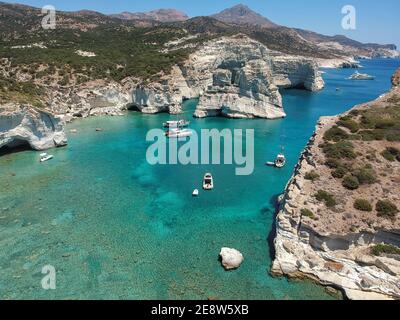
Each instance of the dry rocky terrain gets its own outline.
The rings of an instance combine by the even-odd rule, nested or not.
[[[400,90],[396,76],[393,76],[393,90],[374,101],[355,107],[345,114],[335,117],[325,117],[320,120],[315,134],[310,141],[300,160],[293,177],[287,186],[277,218],[277,236],[275,240],[276,257],[272,269],[273,274],[312,278],[324,284],[340,288],[350,299],[363,299],[400,298],[400,123]]]

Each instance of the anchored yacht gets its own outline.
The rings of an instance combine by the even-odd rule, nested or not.
[[[206,173],[203,180],[203,189],[206,190],[212,190],[214,187],[213,178],[211,174],[212,173]]]
[[[172,128],[165,133],[165,134],[167,138],[179,138],[188,137],[192,135],[193,133],[192,131],[188,129]]]
[[[190,123],[191,122],[186,120],[180,119],[182,120],[171,121],[167,121],[163,123],[163,126],[166,128],[180,128],[187,127]]]
[[[367,74],[361,73],[360,73],[357,71],[347,79],[352,80],[374,80],[375,78],[376,77]]]
[[[42,162],[49,161],[47,160],[53,159],[53,155],[49,155],[46,153],[41,153],[40,156],[40,162]]]

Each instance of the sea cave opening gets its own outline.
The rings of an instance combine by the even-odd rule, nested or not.
[[[13,140],[7,144],[1,147],[0,148],[0,156],[2,156],[8,154],[20,152],[29,150],[33,150],[32,149],[30,145],[26,140],[19,139],[15,139]]]

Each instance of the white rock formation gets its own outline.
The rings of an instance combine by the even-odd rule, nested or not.
[[[304,278],[308,277],[326,285],[342,289],[349,299],[400,299],[400,262],[397,256],[373,256],[370,251],[372,245],[384,243],[396,246],[400,246],[400,236],[398,219],[382,219],[372,215],[366,220],[361,218],[361,212],[351,221],[349,216],[350,210],[344,207],[336,213],[325,207],[320,210],[319,203],[313,196],[322,185],[324,189],[334,194],[336,198],[345,203],[345,199],[341,193],[349,193],[349,191],[335,188],[333,184],[342,182],[332,181],[331,173],[329,168],[325,172],[323,167],[326,160],[319,147],[323,140],[324,132],[338,121],[339,117],[325,117],[320,120],[317,130],[302,155],[296,168],[293,176],[286,187],[284,195],[280,201],[280,208],[276,220],[275,257],[271,271],[274,275]],[[399,88],[394,88],[392,92],[366,105],[374,108],[383,107],[382,102],[394,97],[398,92]],[[312,171],[318,172],[320,177],[315,183],[305,179],[306,174]],[[312,218],[304,215],[300,209],[310,208],[316,216]],[[396,185],[390,186],[384,185],[390,192],[397,195]],[[389,191],[378,191],[378,199],[383,198],[382,194],[388,195]],[[350,226],[356,222],[360,224],[360,228],[352,230]],[[363,190],[364,194],[371,191]],[[351,201],[352,208],[355,201]],[[345,225],[337,229],[340,224]]]
[[[50,108],[52,108],[53,112],[65,116],[65,120],[69,121],[75,118],[83,118],[96,115],[122,115],[131,102],[131,97],[130,93],[134,85],[133,83],[125,84],[121,84],[114,82],[109,83],[102,80],[96,80],[98,81],[89,82],[79,87],[61,87],[56,90],[52,91],[51,102]]]
[[[261,59],[258,60],[247,61],[233,60],[223,61],[213,74],[213,83],[200,98],[197,108],[194,115],[197,117],[218,116],[222,116],[234,118],[250,118],[259,117],[272,119],[286,117],[282,107],[282,100],[277,87],[272,81],[272,76],[268,62]]]
[[[189,99],[195,97],[195,95],[188,85],[184,76],[183,76],[181,68],[174,66],[170,74],[162,77],[158,82],[154,82],[147,85],[137,85],[132,94],[132,106],[144,113],[149,113],[168,112],[172,114],[180,113],[183,99]]]
[[[242,263],[244,259],[243,255],[237,250],[236,249],[228,248],[222,248],[220,252],[221,261],[223,266],[226,270],[231,270],[239,268]]]
[[[172,113],[180,113],[182,99],[200,97],[199,103],[195,113],[196,117],[217,116],[223,116],[235,118],[252,118],[256,117],[269,118],[281,118],[285,116],[278,87],[300,86],[310,90],[320,90],[324,84],[319,72],[318,67],[312,60],[300,57],[286,56],[273,52],[260,43],[244,35],[238,35],[229,37],[223,37],[209,41],[198,48],[183,65],[174,67],[170,75],[163,76],[160,81],[144,86],[139,86],[133,92],[132,97],[133,106],[144,112],[153,113],[166,111]],[[278,72],[274,75],[274,59],[276,59],[275,68]]]
[[[64,121],[48,112],[36,109],[30,106],[27,106],[12,103],[0,106],[0,148],[5,146],[10,147],[15,147],[24,143],[28,143],[31,148],[37,150],[43,150],[55,147],[67,145],[67,140],[64,131]]]
[[[318,91],[324,88],[324,82],[318,69],[318,64],[310,59],[288,56],[283,56],[275,56],[272,60],[273,80],[276,85],[282,88],[295,88],[297,87],[306,89],[310,91]]]

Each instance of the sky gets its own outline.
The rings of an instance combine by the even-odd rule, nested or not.
[[[21,3],[39,7],[46,5],[54,5],[58,10],[73,11],[84,9],[94,10],[107,14],[125,11],[136,12],[148,11],[160,8],[173,8],[183,11],[191,17],[212,14],[237,4],[242,3],[276,23],[285,26],[305,29],[328,35],[342,34],[362,42],[372,42],[384,44],[393,43],[400,47],[400,0],[394,0],[306,0],[302,1],[296,0],[205,0],[198,1],[194,0],[85,0],[22,0],[14,1],[0,0],[4,2]],[[352,5],[356,10],[356,30],[344,30],[341,23],[343,16],[341,8],[346,5]]]

